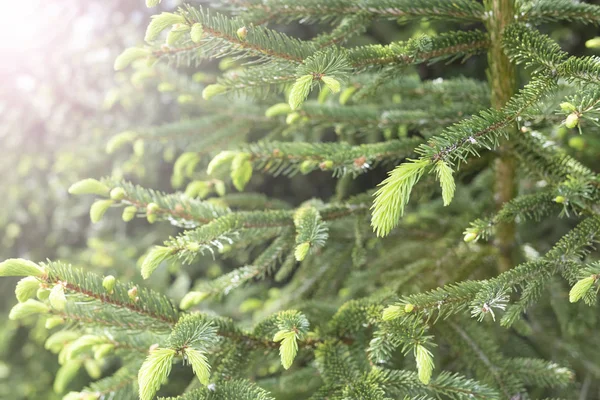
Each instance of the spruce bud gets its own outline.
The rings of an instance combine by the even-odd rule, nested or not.
[[[62,317],[54,316],[49,318],[45,321],[45,328],[49,330],[50,330],[56,327],[65,323],[65,321]]]
[[[112,200],[98,200],[93,203],[90,209],[90,218],[93,223],[99,222],[105,213],[108,209],[115,202]]]
[[[208,100],[217,95],[223,93],[227,91],[227,87],[223,85],[219,84],[212,84],[205,87],[202,93],[202,97],[206,100]]]
[[[166,43],[169,46],[175,46],[178,41],[187,34],[183,31],[174,28],[167,34]]]
[[[59,284],[55,285],[51,291],[50,290],[49,299],[50,303],[53,308],[60,311],[64,310],[66,305],[67,301],[65,293],[65,289],[63,285],[59,283]]]
[[[134,154],[139,157],[143,157],[145,149],[145,144],[143,139],[136,139],[133,145]]]
[[[579,116],[577,113],[573,112],[574,113],[569,114],[566,119],[565,122],[565,126],[570,129],[577,127],[579,124]]]
[[[468,243],[476,240],[478,235],[474,232],[469,232],[465,234],[464,239],[465,242]]]
[[[158,211],[160,210],[160,206],[157,204],[152,202],[147,204],[146,209],[148,215],[154,214]]]
[[[20,280],[17,284],[15,290],[16,297],[19,302],[23,302],[29,299],[35,297],[36,293],[40,286],[40,282],[37,278],[32,276],[28,276]]]
[[[191,242],[186,245],[186,250],[187,250],[193,253],[196,253],[201,250],[200,249],[201,247],[199,243],[195,242]]]
[[[152,16],[152,19],[146,30],[145,41],[148,42],[155,40],[159,35],[162,31],[171,26],[177,24],[184,24],[187,22],[183,16],[172,13],[164,12],[160,14]]]
[[[329,170],[333,169],[334,164],[333,161],[329,160],[327,160],[320,163],[319,166],[321,170]]]
[[[245,41],[247,37],[248,33],[248,29],[244,26],[244,27],[239,28],[236,33],[238,37],[240,40]]]
[[[584,139],[580,136],[575,136],[571,138],[570,138],[568,142],[568,145],[573,148],[580,151],[584,150],[586,143]]]
[[[414,309],[414,305],[409,303],[405,305],[404,310],[405,313],[411,313]]]
[[[326,76],[322,76],[321,79],[325,84],[328,89],[333,93],[337,93],[341,91],[340,90],[341,86],[339,81],[332,77]]]
[[[137,211],[137,207],[135,206],[129,206],[123,209],[122,217],[123,221],[127,222],[132,220],[135,218]]]
[[[297,112],[293,112],[289,114],[288,114],[286,118],[286,123],[289,125],[291,125],[298,121],[301,117],[301,115]]]
[[[182,299],[180,303],[180,308],[183,310],[187,310],[192,307],[198,304],[208,297],[209,293],[197,291],[191,291],[185,295]]]
[[[310,249],[310,244],[309,242],[305,242],[296,246],[295,253],[295,257],[297,261],[303,261],[308,253]]]
[[[8,259],[1,263],[0,264],[0,277],[17,276],[31,276],[40,277],[45,274],[44,270],[36,264],[30,261],[22,259]]]
[[[102,285],[106,291],[110,294],[112,294],[116,283],[116,279],[113,275],[109,275],[105,277],[104,276],[102,283]]]
[[[567,112],[572,112],[576,111],[576,109],[574,105],[572,103],[568,102],[561,102],[560,105],[561,110]]]
[[[301,163],[299,170],[300,169],[301,174],[307,174],[314,170],[318,165],[318,163],[312,160],[306,160]]]
[[[579,301],[591,288],[597,280],[597,275],[592,275],[580,280],[574,285],[570,291],[569,296],[569,301],[572,303]]]
[[[50,290],[47,288],[41,287],[37,290],[36,295],[36,296],[39,300],[43,301],[48,299],[50,294]]]
[[[194,43],[198,43],[202,40],[203,36],[204,33],[202,24],[199,23],[195,23],[192,27],[190,33],[191,38]]]
[[[383,321],[389,321],[398,318],[401,314],[401,310],[400,306],[394,305],[390,305],[384,309],[382,316]]]
[[[231,175],[232,181],[235,187],[240,191],[242,191],[251,178],[253,173],[253,168],[252,164],[250,160],[250,155],[246,153],[239,153],[232,159],[231,170]]]
[[[97,345],[94,350],[94,359],[96,360],[100,360],[105,358],[105,357],[113,352],[115,346],[112,344],[108,343],[104,343],[104,344]]]
[[[214,182],[214,184],[215,192],[220,196],[224,196],[226,193],[226,189],[224,181],[218,180]]]
[[[115,187],[117,188],[113,188],[110,193],[110,198],[113,200],[119,201],[123,199],[126,195],[126,193],[124,189],[120,187]]]
[[[111,154],[123,145],[132,141],[138,136],[138,133],[133,131],[124,131],[112,137],[108,142],[106,146],[106,153]]]
[[[585,46],[588,48],[600,48],[600,37],[595,37],[586,41]]]
[[[101,196],[105,196],[109,194],[110,188],[96,179],[84,179],[71,185],[68,190],[68,193],[75,195],[92,194],[100,195]]]
[[[9,319],[16,320],[25,318],[29,316],[43,313],[47,313],[49,311],[49,307],[45,304],[36,300],[30,299],[24,302],[16,304],[11,310],[9,314]]]
[[[157,90],[162,93],[166,92],[170,92],[175,90],[176,88],[172,83],[168,82],[162,82],[157,86]]]
[[[270,118],[278,116],[287,114],[291,112],[291,109],[288,103],[278,103],[268,108],[265,112],[265,117]]]
[[[138,297],[137,296],[138,290],[137,286],[135,286],[128,290],[128,297],[133,301],[138,301]]]
[[[117,71],[127,68],[132,62],[137,60],[141,58],[147,57],[151,55],[151,50],[144,48],[134,47],[124,50],[115,60],[114,65],[114,69]]]
[[[556,196],[554,200],[556,203],[563,204],[566,202],[566,198],[563,196]]]

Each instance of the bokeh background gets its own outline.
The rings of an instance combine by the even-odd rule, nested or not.
[[[148,226],[143,220],[125,224],[115,214],[97,224],[90,224],[88,212],[92,198],[68,196],[67,187],[81,178],[111,176],[122,177],[155,189],[173,191],[172,172],[178,149],[157,150],[138,146],[108,155],[105,150],[107,141],[120,131],[174,121],[198,112],[175,95],[157,90],[162,73],[170,73],[158,67],[152,77],[132,76],[131,72],[113,72],[113,60],[123,49],[141,43],[150,16],[161,9],[173,9],[178,1],[164,1],[159,9],[146,9],[143,0],[1,0],[0,9],[0,259],[21,257],[39,261],[58,258],[90,270],[118,275],[134,281],[139,279],[136,267],[139,259],[150,245],[176,231],[167,225]],[[53,393],[52,387],[58,367],[56,356],[43,347],[48,332],[40,325],[9,321],[5,315],[16,302],[13,291],[16,280],[0,279],[0,399],[61,399],[62,395]],[[314,196],[323,197],[332,192],[335,182],[326,173],[311,177],[310,185],[300,177],[291,182],[285,179],[262,177],[257,189],[268,192],[276,188],[298,202]],[[391,21],[378,23],[369,30],[368,35],[348,44],[387,43],[450,28],[441,22],[400,25]],[[580,55],[593,54],[583,43],[599,34],[595,28],[554,24],[544,28],[569,52]],[[421,66],[419,72],[424,79],[464,74],[485,79],[486,57],[469,59],[463,64]],[[597,171],[600,166],[597,156],[600,144],[591,137],[582,138],[556,129],[555,139],[564,142],[574,154]],[[164,290],[176,297],[178,285],[185,285],[192,277],[177,273],[167,278],[159,276],[144,284]],[[88,363],[71,384],[73,388],[81,388],[101,373],[97,364]],[[314,37],[319,28],[293,25],[277,28],[302,38]],[[208,78],[220,69],[218,63],[208,63],[181,73],[203,71]],[[368,177],[356,185],[373,186],[383,174]],[[226,2],[206,2],[226,10]]]

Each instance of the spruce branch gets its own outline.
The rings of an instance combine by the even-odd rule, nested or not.
[[[593,56],[587,57],[568,57],[566,53],[561,50],[558,44],[547,36],[523,24],[512,24],[506,28],[503,38],[505,51],[510,58],[518,63],[524,63],[528,66],[533,67],[538,71],[544,71],[554,77],[559,77],[571,82],[579,82],[585,84],[596,84],[600,75],[600,66],[598,62],[598,57]]]
[[[406,139],[354,146],[344,142],[328,143],[312,143],[261,141],[248,145],[251,161],[255,164],[255,168],[272,174],[276,176],[281,174],[292,176],[299,172],[306,174],[316,170],[332,170],[335,177],[339,177],[349,174],[355,176],[376,167],[379,163],[387,163],[399,160],[411,154],[415,146],[422,141],[417,138]]]
[[[600,232],[600,218],[595,216],[586,219],[570,232],[561,238],[545,256],[537,260],[522,264],[489,280],[477,281],[466,281],[441,287],[428,292],[406,296],[397,303],[390,307],[397,307],[394,313],[389,315],[392,319],[401,317],[406,314],[421,313],[429,319],[435,316],[435,321],[464,311],[471,307],[480,311],[476,316],[492,313],[494,304],[499,304],[501,309],[506,307],[506,295],[516,288],[525,288],[539,279],[551,275],[556,275],[568,266],[557,262],[576,261],[589,253],[591,247],[598,241],[597,237]],[[515,305],[508,308],[502,319],[502,325],[510,326],[520,315],[523,310],[522,306]],[[401,312],[401,308],[408,311]]]
[[[110,376],[101,379],[92,383],[81,391],[77,393],[73,392],[75,399],[81,398],[92,399],[101,399],[108,396],[113,396],[114,398],[127,399],[133,399],[137,398],[137,389],[136,387],[137,375],[141,362],[129,362]]]
[[[195,286],[193,291],[189,292],[183,299],[180,308],[187,309],[210,297],[219,297],[228,295],[230,292],[253,280],[264,278],[275,270],[275,267],[282,257],[291,250],[293,238],[291,234],[291,229],[289,229],[278,237],[256,258],[252,264],[238,268],[211,281],[199,283]]]
[[[308,42],[304,42],[281,33],[261,26],[252,26],[238,18],[229,18],[217,13],[211,13],[200,6],[196,7],[188,6],[179,11],[189,24],[201,23],[206,37],[201,41],[203,54],[223,57],[229,55],[243,55],[253,57],[258,57],[263,60],[280,60],[297,63],[301,62],[316,51],[315,44]],[[248,31],[246,38],[240,38],[237,33],[241,27],[246,27]]]
[[[219,217],[196,229],[187,231],[180,235],[165,242],[165,246],[169,249],[167,258],[176,257],[186,263],[191,262],[197,254],[207,251],[213,252],[213,248],[221,248],[224,243],[232,243],[243,235],[249,240],[262,240],[261,233],[271,236],[292,225],[295,211],[279,210],[271,210],[269,211],[243,211],[232,213]],[[364,213],[367,207],[365,203],[349,201],[345,203],[326,205],[319,209],[323,221],[332,221],[356,214]]]
[[[326,48],[333,45],[342,43],[355,36],[364,33],[368,27],[369,23],[372,18],[371,16],[360,13],[358,14],[352,15],[342,18],[330,32],[324,33],[314,38],[313,41],[321,48]]]
[[[215,387],[210,389],[205,387],[192,390],[183,395],[175,397],[160,397],[159,400],[228,400],[232,399],[241,400],[275,400],[268,392],[258,386],[254,383],[247,380],[237,379],[233,380],[224,380],[215,385]]]
[[[516,393],[523,392],[523,385],[519,378],[513,374],[510,368],[505,368],[503,364],[503,358],[498,349],[497,345],[490,340],[487,336],[481,335],[481,329],[476,325],[471,322],[460,325],[452,321],[444,323],[456,336],[456,338],[464,343],[463,348],[474,357],[474,365],[478,368],[488,371],[491,379],[499,389],[504,397],[511,397]]]
[[[156,292],[116,282],[111,294],[102,286],[102,277],[76,268],[60,262],[49,262],[44,265],[48,272],[45,282],[51,285],[62,284],[67,292],[72,292],[97,301],[104,305],[128,311],[155,320],[155,329],[165,329],[176,322],[178,318],[177,310],[168,298]],[[134,296],[130,295],[132,288],[136,288]]]
[[[600,24],[600,7],[597,5],[578,2],[574,2],[570,0],[533,0],[535,1],[522,2],[519,10],[518,19],[521,21],[536,25],[549,22],[564,21],[570,21],[579,23],[596,25]]]
[[[489,46],[489,39],[486,33],[475,30],[473,31],[458,31],[445,33],[435,36],[423,36],[403,42],[395,42],[385,46],[379,45],[373,45],[354,48],[348,50],[348,56],[351,64],[356,70],[374,66],[404,66],[428,62],[435,62],[447,59],[465,58],[483,51]]]
[[[151,214],[162,219],[167,220],[173,224],[185,227],[193,227],[210,222],[216,218],[229,214],[230,210],[226,207],[220,206],[210,202],[188,197],[181,193],[168,194],[150,189],[143,188],[126,181],[121,181],[107,178],[102,181],[112,188],[120,188],[124,190],[124,195],[120,202],[124,205],[134,206],[139,214],[146,215]]]
[[[557,87],[554,80],[539,77],[529,83],[500,110],[490,109],[483,111],[478,115],[447,128],[439,135],[432,137],[426,144],[420,145],[417,149],[417,153],[433,162],[444,160],[452,165],[466,161],[467,157],[471,155],[478,156],[477,148],[485,148],[490,150],[498,146],[498,139],[505,134],[504,129],[517,121],[518,118],[535,106]]]
[[[386,369],[376,367],[370,372],[370,376],[382,386],[388,395],[397,398],[403,398],[400,396],[410,396],[410,398],[418,398],[418,396],[432,396],[432,398],[437,398],[437,396],[446,396],[450,399],[456,400],[469,399],[478,399],[485,400],[500,399],[499,395],[494,389],[489,386],[463,376],[445,371],[443,371],[432,379],[427,385],[418,382],[416,373],[411,371]]]
[[[378,18],[388,18],[408,20],[418,18],[426,18],[463,21],[480,21],[483,17],[483,7],[475,1],[467,0],[461,0],[450,3],[439,1],[434,2],[422,0],[413,1],[401,0],[369,0],[365,1],[351,0],[332,0],[325,3],[318,0],[307,0],[299,4],[291,0],[271,0],[265,1],[250,0],[242,2],[238,5],[248,10],[246,15],[254,21],[261,22],[273,20],[283,22],[287,22],[304,19],[316,21],[326,21],[335,20],[345,16],[362,15]]]

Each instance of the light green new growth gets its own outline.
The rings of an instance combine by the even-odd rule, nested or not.
[[[426,159],[420,159],[418,160],[411,160],[402,164],[389,173],[389,176],[379,185],[380,187],[375,194],[375,198],[372,208],[372,218],[371,223],[376,234],[381,237],[387,236],[398,223],[400,217],[404,215],[404,210],[409,201],[410,195],[413,187],[421,177],[431,162]]]
[[[81,180],[68,187],[69,201],[90,204],[91,227],[86,217],[67,220],[59,208],[48,223],[57,232],[39,237],[66,261],[36,262],[14,258],[0,262],[0,277],[16,277],[15,304],[8,313],[2,357],[19,346],[19,361],[6,370],[10,384],[41,368],[35,352],[34,370],[22,366],[40,344],[59,360],[35,381],[41,388],[55,370],[49,387],[67,400],[264,400],[285,399],[337,400],[593,398],[600,390],[598,298],[600,274],[597,247],[600,240],[600,176],[598,172],[600,101],[598,38],[583,38],[577,24],[600,25],[600,5],[566,0],[239,0],[203,5],[146,0],[146,7],[161,6],[147,22],[144,46],[126,48],[114,60],[115,86],[100,130],[85,118],[93,132],[104,132],[108,122],[119,126],[100,141],[115,177]],[[18,190],[5,196],[12,214],[2,220],[1,244],[37,259],[46,256],[20,246],[27,239],[14,224],[44,205],[21,177],[31,155],[25,154],[18,170]],[[73,175],[57,152],[52,183]],[[585,42],[590,55],[579,58],[567,52]],[[71,226],[89,230],[89,235],[75,236]],[[27,382],[32,397],[40,394]]]
[[[139,394],[140,400],[150,400],[154,399],[156,393],[162,384],[168,377],[171,371],[173,359],[175,355],[175,350],[162,348],[157,348],[159,349],[152,350],[140,368],[138,375]]]
[[[444,161],[440,160],[435,165],[435,170],[442,189],[442,195],[444,206],[446,206],[450,204],[453,198],[456,187],[452,174],[453,172],[451,168]]]

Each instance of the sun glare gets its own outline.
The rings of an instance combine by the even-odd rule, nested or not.
[[[59,7],[52,4],[52,0],[0,0],[0,51],[4,52],[8,50],[12,53],[25,53],[38,48],[43,47],[50,37],[55,29],[60,29]]]

